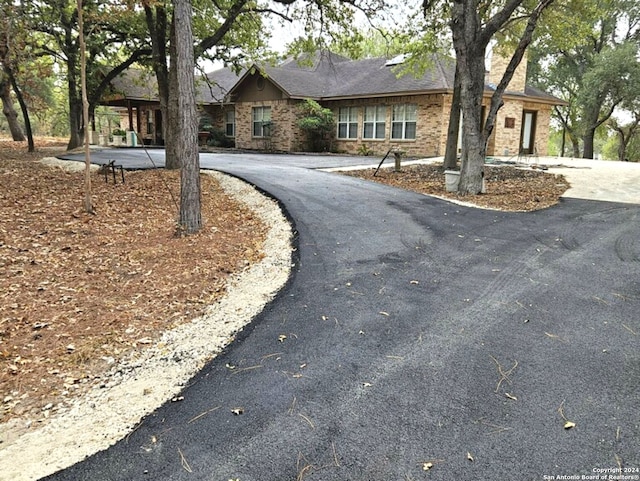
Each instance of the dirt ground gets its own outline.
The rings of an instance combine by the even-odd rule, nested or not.
[[[456,193],[445,192],[444,171],[442,164],[419,164],[417,165],[403,166],[401,172],[395,172],[393,168],[381,169],[374,178],[375,169],[341,172],[345,174],[387,184],[425,194],[433,195],[488,208],[509,211],[531,211],[546,208],[557,203],[560,197],[570,186],[563,176],[551,174],[535,168],[520,168],[511,165],[485,166],[486,193],[475,196],[460,196]]]
[[[176,236],[176,221],[179,180],[177,172],[159,171],[125,172],[125,183],[106,180],[98,171],[92,173],[94,215],[83,212],[83,175],[40,164],[38,160],[64,151],[64,142],[39,140],[36,153],[27,154],[25,144],[0,140],[0,300],[0,422],[17,417],[33,419],[46,418],[53,407],[83,393],[109,366],[133,350],[141,349],[158,339],[163,331],[200,315],[206,307],[224,295],[228,277],[261,259],[266,227],[256,215],[222,192],[214,178],[202,175],[204,231],[192,237]],[[502,210],[534,210],[552,206],[569,186],[562,177],[509,167],[487,168],[487,194],[459,199]],[[403,168],[403,172],[382,171],[373,179],[373,171],[348,172],[352,175],[442,197],[457,198],[445,191],[441,166],[423,165]]]
[[[0,141],[0,219],[0,423],[13,416],[46,417],[50,408],[82,392],[99,374],[133,349],[140,349],[156,340],[164,330],[195,317],[224,294],[228,276],[259,260],[266,227],[254,214],[223,193],[212,176],[201,176],[204,229],[194,237],[175,236],[177,208],[174,200],[179,198],[179,173],[160,170],[125,172],[125,183],[108,181],[98,171],[91,174],[95,215],[83,211],[83,175],[40,164],[37,160],[65,150],[63,144],[39,141],[36,154],[26,154],[24,144]]]

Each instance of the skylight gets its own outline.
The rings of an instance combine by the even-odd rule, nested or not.
[[[393,66],[401,64],[406,60],[407,56],[407,54],[400,54],[386,61],[385,66],[390,67],[388,66]]]

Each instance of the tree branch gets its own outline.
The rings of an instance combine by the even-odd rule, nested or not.
[[[133,64],[145,56],[151,55],[152,51],[149,49],[141,49],[132,53],[128,59],[113,69],[103,78],[98,87],[94,89],[89,100],[90,104],[95,107],[98,103],[103,94],[113,79],[129,68]]]
[[[541,0],[531,14],[527,23],[525,30],[511,59],[492,97],[490,109],[483,133],[485,141],[489,138],[493,129],[498,110],[503,105],[502,97],[518,66],[521,62],[528,46],[531,42],[538,21],[542,13],[555,0]]]
[[[236,0],[226,13],[225,16],[225,20],[216,31],[213,35],[205,38],[195,47],[194,52],[197,59],[203,52],[219,44],[232,27],[236,20],[243,12],[245,6],[249,0]],[[277,0],[280,3],[286,3],[283,1]]]
[[[497,31],[501,29],[504,24],[508,21],[512,14],[521,4],[524,0],[508,0],[503,8],[499,11],[487,22],[482,30],[480,37],[481,42],[486,45]]]

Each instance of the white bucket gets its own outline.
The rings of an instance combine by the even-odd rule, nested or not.
[[[460,171],[447,170],[444,172],[445,176],[445,187],[447,192],[457,192],[459,184],[460,176]]]

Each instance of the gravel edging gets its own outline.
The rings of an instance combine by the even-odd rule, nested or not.
[[[265,259],[230,279],[225,297],[209,308],[206,314],[164,333],[160,341],[141,352],[135,353],[112,368],[89,392],[70,407],[59,411],[44,425],[12,439],[8,432],[13,428],[8,423],[3,426],[3,438],[8,439],[0,445],[0,481],[25,481],[39,479],[78,462],[96,452],[107,448],[130,433],[143,417],[179,393],[187,381],[234,339],[236,334],[253,319],[287,282],[291,271],[292,229],[276,201],[261,194],[251,186],[240,180],[217,172],[204,171],[217,178],[226,192],[245,204],[252,210],[270,227],[263,249],[265,253]]]

